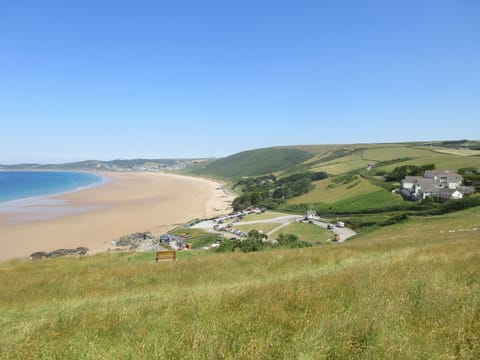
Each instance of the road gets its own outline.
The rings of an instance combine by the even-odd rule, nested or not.
[[[343,228],[335,226],[331,231],[339,235],[339,242],[343,242],[349,238],[352,237],[357,234],[354,230],[344,227]],[[319,221],[318,220],[314,220],[314,224],[315,224],[324,228],[327,228],[328,224],[327,222]]]

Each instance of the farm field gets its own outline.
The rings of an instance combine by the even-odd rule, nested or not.
[[[235,226],[235,228],[247,233],[252,230],[255,230],[260,231],[264,233],[267,233],[279,226],[282,224],[278,223],[272,223],[268,222],[270,223],[258,223],[246,225],[241,225],[241,223],[237,223],[239,224]]]
[[[454,149],[448,149],[437,147],[432,147],[432,151],[442,153],[453,155],[464,156],[480,156],[480,150],[476,150]]]
[[[399,166],[412,164],[419,166],[434,163],[437,169],[456,171],[460,168],[471,167],[480,167],[480,157],[473,157],[457,156],[445,154],[434,154],[433,156],[422,158],[418,158],[414,160],[407,161],[401,162],[383,167],[381,168],[387,171],[390,171]]]
[[[266,212],[258,214],[249,214],[244,217],[239,223],[240,224],[244,222],[255,221],[273,219],[278,217],[285,216],[285,214],[283,213],[271,211],[266,211]]]
[[[315,182],[315,188],[306,194],[293,198],[288,200],[288,204],[315,203],[319,202],[332,203],[367,193],[372,193],[378,191],[380,188],[371,184],[367,179],[357,178],[352,183],[346,184],[335,184],[329,179],[322,180]]]
[[[363,158],[376,161],[385,161],[394,159],[399,158],[404,158],[408,157],[414,159],[424,157],[428,157],[434,155],[431,150],[416,147],[408,146],[396,146],[398,147],[384,146],[386,147],[369,148],[362,150]]]
[[[345,173],[350,171],[367,167],[369,160],[362,159],[360,152],[356,151],[350,155],[319,164],[312,167],[311,171],[322,171],[326,172],[330,174],[337,175]]]
[[[313,243],[324,243],[329,240],[334,236],[334,233],[319,226],[314,224],[306,223],[294,222],[272,234],[271,238],[276,238],[280,233],[287,234],[295,234],[300,240]]]

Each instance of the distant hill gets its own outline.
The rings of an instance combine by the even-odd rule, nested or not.
[[[26,164],[4,165],[0,165],[0,169],[7,170],[58,170],[73,171],[77,170],[112,171],[144,171],[167,170],[179,170],[195,164],[201,160],[193,159],[142,159],[120,160],[115,160],[108,161],[90,160],[59,164],[38,164],[30,163]]]
[[[195,175],[204,175],[226,179],[233,179],[248,176],[255,176],[289,170],[306,161],[314,156],[311,152],[298,149],[285,147],[272,147],[241,152],[230,156],[209,162],[200,164],[187,170],[188,172]]]
[[[324,171],[332,175],[339,175],[364,169],[370,164],[377,164],[375,170],[389,171],[397,166],[407,164],[422,165],[434,162],[440,168],[449,169],[453,171],[466,166],[472,161],[474,166],[479,158],[480,141],[459,140],[457,141],[429,141],[398,143],[310,145],[284,146],[256,149],[237,153],[224,158],[203,162],[187,169],[187,173],[193,175],[207,176],[229,180],[234,180],[247,176],[251,177],[274,173],[281,176],[303,171]]]

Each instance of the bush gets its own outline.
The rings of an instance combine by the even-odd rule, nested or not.
[[[277,239],[279,246],[283,247],[292,248],[300,248],[312,246],[312,244],[308,243],[309,242],[301,241],[296,235],[292,234],[288,234],[286,235],[282,233],[280,233]]]
[[[237,246],[236,242],[233,241],[229,239],[224,239],[220,244],[220,245],[217,249],[218,252],[233,252]]]
[[[406,214],[400,214],[402,215],[397,215],[390,218],[379,223],[380,226],[386,226],[395,224],[408,219],[408,215]]]

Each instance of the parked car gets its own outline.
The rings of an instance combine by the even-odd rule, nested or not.
[[[334,225],[329,223],[328,225],[327,223],[327,229],[329,230],[333,230],[334,229]]]
[[[343,228],[345,226],[344,222],[340,222],[340,221],[336,223],[336,226],[340,228]]]

